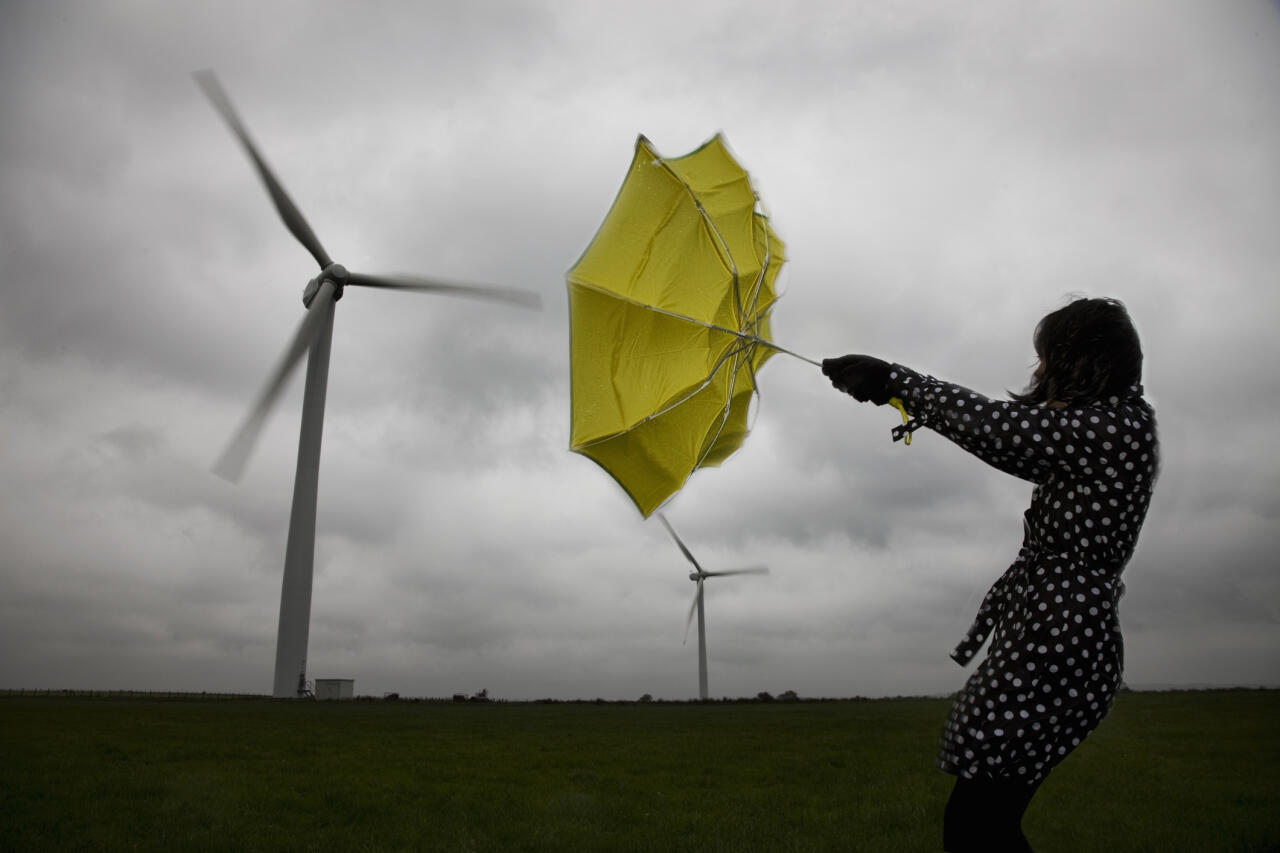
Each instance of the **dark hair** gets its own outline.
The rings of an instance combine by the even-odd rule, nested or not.
[[[1128,397],[1135,387],[1140,387],[1143,357],[1138,335],[1123,304],[1118,300],[1106,298],[1078,298],[1045,316],[1036,327],[1033,343],[1042,364],[1025,392],[1010,394],[1015,400],[1027,403],[1088,403],[1113,397]]]

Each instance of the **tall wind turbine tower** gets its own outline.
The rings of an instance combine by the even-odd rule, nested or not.
[[[320,452],[335,306],[348,285],[414,292],[430,292],[494,300],[531,308],[540,308],[540,296],[528,291],[463,284],[403,275],[370,275],[350,271],[334,263],[249,136],[213,71],[195,72],[194,77],[252,161],[286,227],[319,264],[320,274],[308,282],[302,295],[306,313],[244,421],[215,465],[215,472],[233,482],[240,478],[266,419],[288,380],[306,353],[307,363],[297,461],[281,595],[272,696],[283,699],[306,695],[306,664],[311,603]]]
[[[658,513],[659,518],[667,529],[684,555],[694,565],[694,572],[690,573],[689,578],[696,583],[695,593],[686,622],[685,637],[696,611],[698,622],[698,652],[699,698],[705,700],[709,698],[706,647],[704,584],[706,579],[712,577],[753,574],[766,574],[770,571],[764,567],[758,567],[719,571],[705,571],[683,542],[662,513]]]

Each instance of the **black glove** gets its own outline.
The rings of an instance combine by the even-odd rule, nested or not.
[[[824,360],[822,364],[823,373],[830,378],[833,385],[836,389],[849,394],[861,402],[870,402],[878,406],[886,404],[892,396],[887,386],[890,370],[890,364],[872,356],[857,354],[851,354],[836,358]]]

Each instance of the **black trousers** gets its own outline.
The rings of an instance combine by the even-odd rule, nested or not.
[[[944,813],[943,847],[950,853],[1031,853],[1031,848],[1021,829],[1021,820],[1038,787],[1011,780],[957,779]]]

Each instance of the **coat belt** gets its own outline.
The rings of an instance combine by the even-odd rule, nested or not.
[[[1010,588],[1016,575],[1022,571],[1023,567],[1033,562],[1033,557],[1037,550],[1031,526],[1024,515],[1023,522],[1024,537],[1021,550],[1015,560],[987,592],[970,627],[961,641],[950,654],[951,658],[963,667],[969,663],[1004,616]]]
[[[1026,563],[1021,553],[1018,558],[990,588],[984,598],[970,627],[961,641],[949,655],[961,666],[968,664],[1004,616],[1010,587],[1015,576]]]
[[[1030,527],[1024,518],[1024,538],[1023,545],[1016,559],[987,592],[970,627],[961,641],[949,655],[962,666],[969,663],[994,629],[1005,617],[1014,583],[1027,569],[1046,557],[1059,556],[1064,559],[1071,559],[1067,555],[1044,551],[1037,543]],[[1123,595],[1124,585],[1117,577],[1110,583],[1113,605]],[[1117,576],[1123,564],[1114,568]]]

